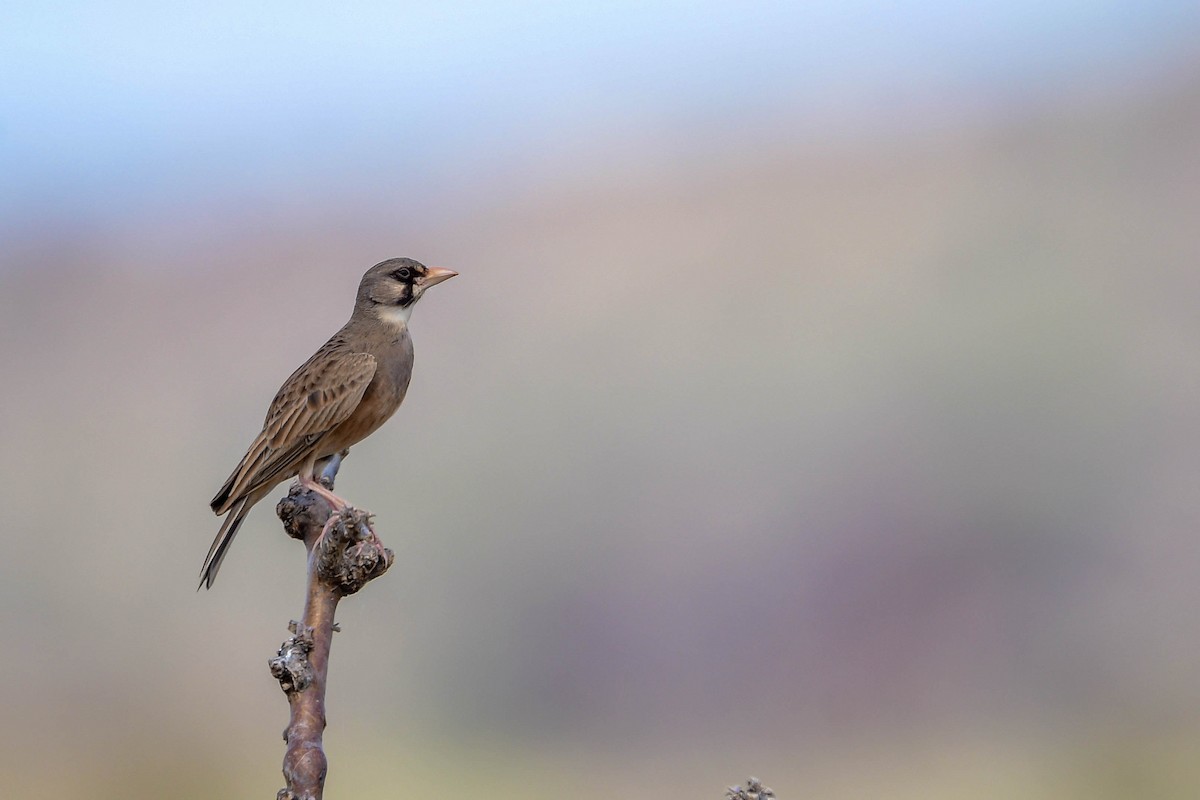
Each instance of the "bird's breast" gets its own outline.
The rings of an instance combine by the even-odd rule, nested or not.
[[[378,361],[375,373],[360,402],[352,414],[327,437],[327,443],[331,452],[337,452],[358,442],[370,435],[393,415],[404,399],[411,377],[413,358],[411,340],[406,335],[375,356]]]

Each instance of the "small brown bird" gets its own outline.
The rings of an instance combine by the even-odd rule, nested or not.
[[[211,546],[201,572],[201,585],[210,588],[236,533],[252,507],[281,482],[298,475],[300,485],[325,497],[338,510],[349,505],[317,482],[325,463],[377,430],[399,408],[409,384],[413,363],[413,349],[407,326],[412,309],[426,289],[458,274],[446,268],[429,268],[410,258],[385,260],[369,269],[361,279],[351,319],[285,382],[270,405],[261,433],[256,437],[239,464],[210,503],[216,515],[228,514]]]

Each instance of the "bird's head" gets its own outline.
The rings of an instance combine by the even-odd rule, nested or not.
[[[426,266],[410,258],[396,258],[383,261],[369,269],[362,278],[358,292],[356,303],[358,310],[394,324],[407,323],[413,307],[427,289],[458,274],[451,269]]]

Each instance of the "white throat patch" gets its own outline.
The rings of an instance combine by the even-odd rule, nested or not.
[[[396,327],[403,327],[407,326],[413,308],[416,303],[412,303],[407,306],[402,306],[396,305],[381,307],[378,310],[378,315],[381,320]]]

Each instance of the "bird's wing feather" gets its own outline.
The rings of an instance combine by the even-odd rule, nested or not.
[[[288,476],[281,474],[311,453],[323,435],[351,416],[373,378],[377,364],[376,357],[367,353],[349,353],[332,348],[322,348],[284,383],[272,402],[261,432],[253,442],[239,465],[212,503],[218,515],[229,508],[237,499]]]

